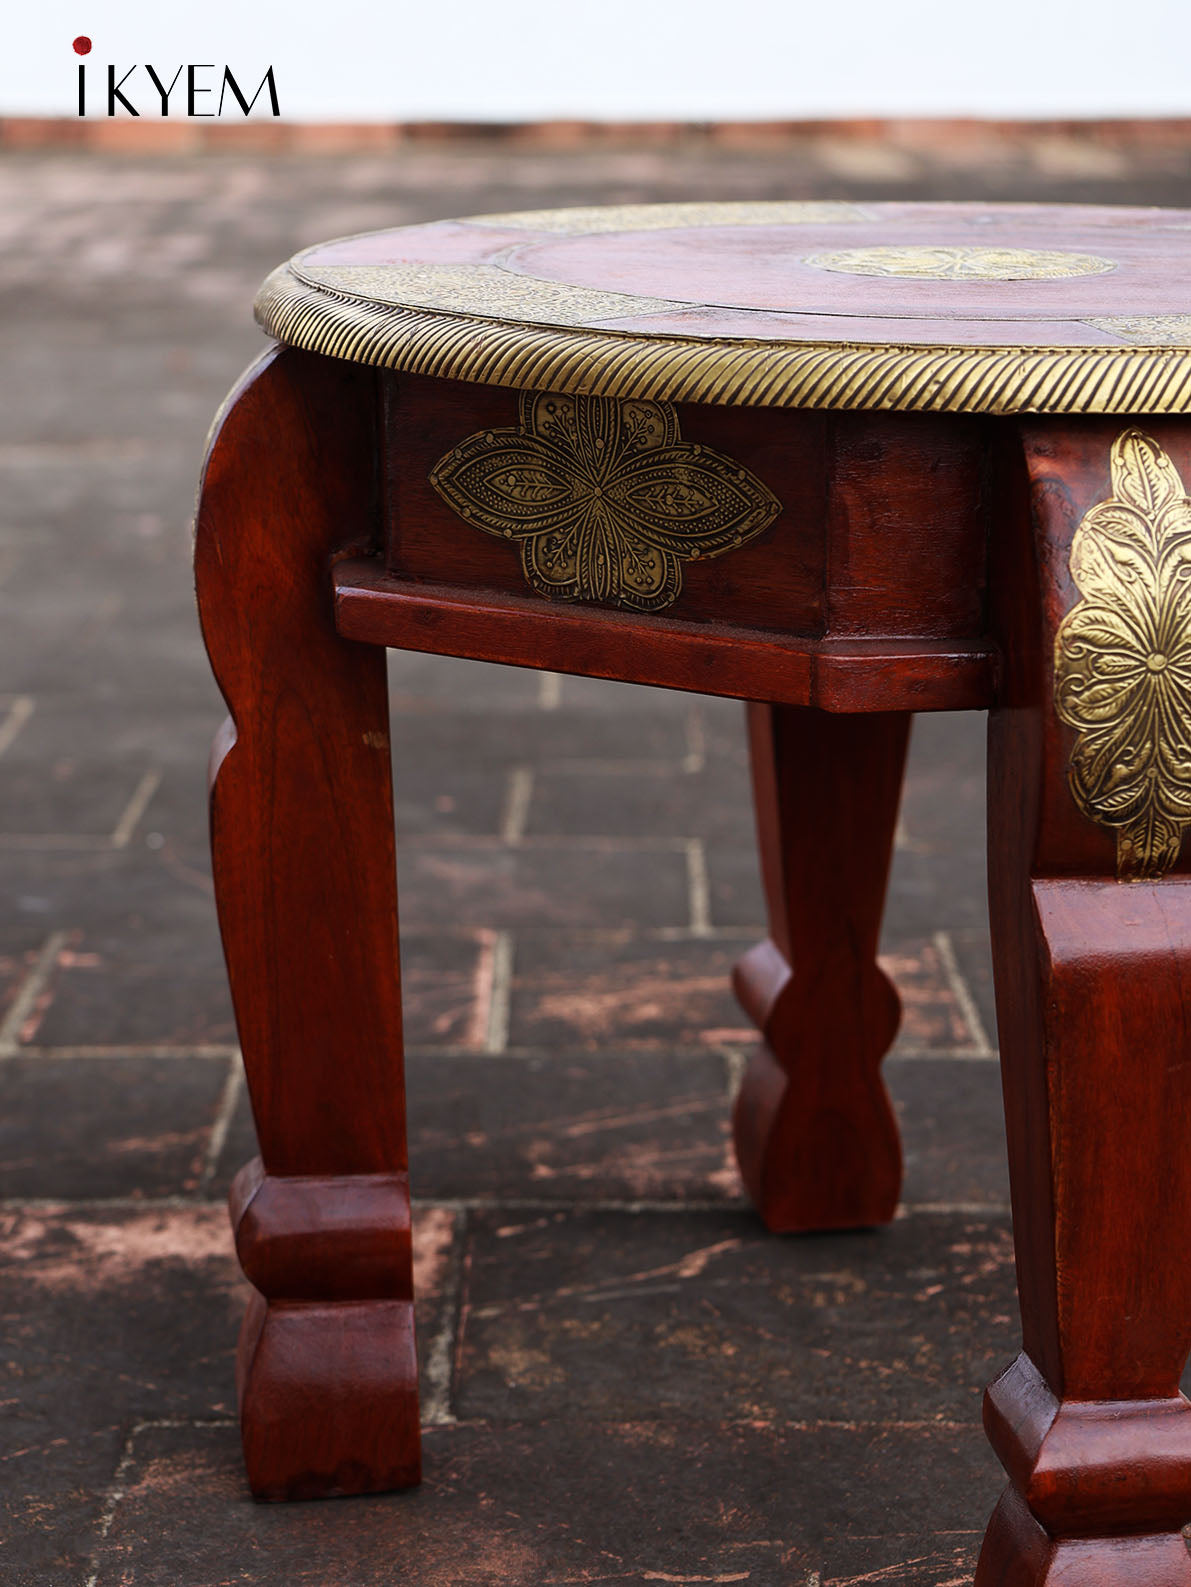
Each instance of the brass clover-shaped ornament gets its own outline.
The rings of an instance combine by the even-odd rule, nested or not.
[[[760,535],[780,512],[780,503],[754,475],[717,451],[682,440],[674,406],[658,401],[522,392],[519,427],[477,432],[445,455],[431,471],[430,482],[453,510],[477,529],[518,543],[525,579],[541,596],[564,601],[597,601],[639,611],[655,611],[670,606],[682,591],[682,563],[718,556]]]
[[[1012,281],[1057,279],[1106,273],[1117,268],[1112,259],[1066,251],[964,246],[910,246],[861,247],[807,256],[804,262],[815,268],[858,275],[896,277],[924,280]]]
[[[1112,496],[1087,512],[1073,537],[1069,568],[1083,599],[1064,616],[1055,640],[1055,701],[1057,713],[1077,734],[1069,765],[1069,785],[1078,806],[1092,820],[1117,832],[1117,873],[1122,881],[1160,877],[1175,863],[1191,813],[1191,504],[1175,464],[1152,438],[1132,428],[1115,441],[1111,454]]]

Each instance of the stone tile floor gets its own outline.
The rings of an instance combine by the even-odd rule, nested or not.
[[[428,1471],[419,1493],[278,1508],[256,1507],[245,1493],[233,1420],[232,1349],[246,1291],[234,1265],[221,1197],[254,1145],[219,954],[205,849],[204,759],[220,711],[191,610],[188,518],[204,430],[224,391],[260,343],[247,309],[260,276],[302,242],[389,223],[541,204],[713,196],[968,196],[1188,202],[1188,161],[1137,163],[1052,137],[1000,164],[906,156],[861,143],[757,152],[506,153],[487,147],[423,145],[383,158],[9,156],[1,163],[0,614],[0,1228],[5,1420],[0,1462],[3,1580],[13,1587],[207,1587],[230,1583],[437,1587],[615,1582],[747,1582],[756,1587],[965,1583],[1000,1479],[978,1427],[981,1386],[1014,1353],[1017,1330],[983,892],[981,719],[922,718],[917,725],[884,944],[907,1014],[888,1076],[904,1123],[908,1165],[903,1216],[886,1231],[796,1240],[767,1237],[742,1200],[727,1141],[728,1098],[751,1038],[726,988],[729,964],[762,924],[739,708],[728,703],[409,655],[391,661]]]

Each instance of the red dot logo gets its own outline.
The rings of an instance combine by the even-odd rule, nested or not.
[[[76,54],[83,56],[89,54],[92,48],[92,42],[90,38],[86,36],[78,36],[73,41],[73,48]]]

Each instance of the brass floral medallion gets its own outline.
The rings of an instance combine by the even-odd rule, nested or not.
[[[827,271],[878,277],[893,277],[922,280],[1007,281],[1060,279],[1107,273],[1117,268],[1113,259],[1058,250],[1038,250],[976,246],[909,246],[877,246],[810,255],[804,261],[807,265]]]
[[[1117,832],[1117,875],[1123,880],[1157,878],[1178,859],[1184,829],[1191,820],[1191,501],[1174,463],[1153,439],[1134,428],[1118,437],[1111,451],[1112,495],[1089,510],[1077,529],[1071,546],[1070,571],[1082,598],[1061,621],[1055,643],[1055,703],[1057,715],[1077,732],[1069,766],[1069,785],[1078,807],[1092,820]]]
[[[672,605],[682,590],[682,563],[717,557],[761,535],[780,512],[780,503],[754,475],[717,451],[682,440],[675,408],[666,402],[548,393],[521,392],[519,426],[475,433],[444,456],[429,474],[432,485],[455,512],[480,531],[517,542],[526,581],[538,594],[560,601],[596,601],[638,611],[656,611]]]

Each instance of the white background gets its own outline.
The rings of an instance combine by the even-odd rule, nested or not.
[[[185,62],[228,64],[249,93],[272,63],[286,120],[516,120],[561,117],[624,119],[790,118],[879,115],[968,115],[1002,117],[1191,115],[1191,0],[418,0],[200,0],[75,0],[6,0],[0,60],[0,114],[76,115],[76,58],[70,47],[75,34],[90,35],[98,111],[106,63],[153,63],[161,74]],[[145,112],[151,87],[141,72]]]

